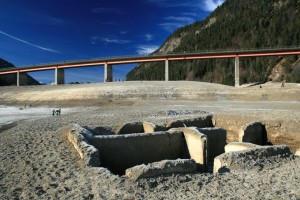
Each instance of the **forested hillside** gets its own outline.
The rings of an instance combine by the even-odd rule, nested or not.
[[[219,7],[205,20],[183,27],[179,29],[167,39],[164,43],[154,54],[162,54],[178,52],[191,52],[207,50],[239,49],[292,46],[300,46],[300,0],[227,0],[223,5]],[[240,79],[241,83],[264,81],[270,80],[275,81],[300,82],[300,56],[289,56],[285,57],[244,58],[240,59]],[[234,63],[233,59],[218,59],[216,60],[207,60],[173,61],[170,62],[170,80],[192,80],[221,83],[229,85],[234,85]],[[156,63],[148,63],[139,65],[130,72],[125,79],[129,80],[164,80],[164,62],[158,62]]]
[[[17,74],[8,74],[6,75],[0,75],[0,86],[5,86],[16,85]],[[10,68],[14,68],[16,67],[12,64],[0,58],[0,71],[1,69]],[[39,85],[39,82],[32,78],[31,76],[27,75],[27,85]]]

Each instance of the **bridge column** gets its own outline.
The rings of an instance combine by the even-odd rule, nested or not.
[[[239,87],[240,86],[239,79],[239,57],[237,57],[239,56],[235,57],[235,87]]]
[[[169,81],[169,60],[165,60],[165,81]]]
[[[65,82],[64,73],[64,69],[56,68],[55,69],[55,85],[57,85],[64,84]]]
[[[17,72],[17,86],[26,86],[27,84],[27,74],[25,73]]]
[[[17,81],[17,86],[20,86],[20,72],[17,72],[17,80],[16,83]]]
[[[112,82],[113,80],[112,65],[108,65],[107,62],[104,66],[104,82]]]

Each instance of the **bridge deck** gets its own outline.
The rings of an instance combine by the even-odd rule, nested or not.
[[[158,55],[145,55],[131,56],[117,57],[101,58],[97,58],[82,60],[78,60],[58,62],[53,63],[41,64],[34,65],[0,70],[0,74],[5,74],[21,72],[27,72],[49,70],[59,68],[57,69],[71,68],[93,66],[103,65],[108,64],[108,65],[117,64],[139,63],[146,62],[162,61],[169,60],[169,61],[176,60],[206,59],[230,58],[241,57],[251,57],[272,56],[295,55],[300,54],[300,47],[285,47],[287,48],[263,49],[257,49],[235,50],[209,51],[196,52],[160,54]]]

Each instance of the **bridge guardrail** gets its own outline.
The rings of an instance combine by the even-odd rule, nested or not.
[[[155,54],[135,55],[114,56],[107,57],[91,58],[86,59],[66,60],[68,61],[53,62],[23,66],[17,67],[19,69],[33,67],[37,66],[42,67],[52,65],[56,66],[54,65],[68,64],[84,62],[93,61],[103,61],[116,59],[127,58],[136,58],[151,57],[166,56],[171,55],[173,56],[185,54],[195,54],[200,53],[205,54],[220,53],[224,53],[245,52],[249,52],[273,50],[275,51],[278,50],[287,50],[300,48],[300,46],[286,46],[282,47],[268,47],[256,48],[236,49],[227,49],[207,50],[192,51],[186,52],[171,52],[164,54]],[[0,69],[0,71],[4,71],[12,69],[10,68],[3,68],[5,69]]]

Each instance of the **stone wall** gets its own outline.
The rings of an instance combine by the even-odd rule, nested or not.
[[[188,127],[184,128],[174,128],[169,130],[170,132],[175,131],[179,131],[183,132],[185,141],[186,143],[189,156],[192,159],[196,161],[198,171],[205,171],[206,169],[207,149],[207,138],[205,134],[200,133],[196,127]]]
[[[225,147],[225,153],[236,151],[240,151],[252,149],[257,147],[261,147],[259,145],[251,144],[253,143],[239,142],[232,142],[228,144]]]
[[[209,127],[213,127],[213,121],[212,123],[213,116],[211,115],[206,115],[208,116],[197,117],[199,118],[186,119],[170,121],[166,126],[167,129],[173,128],[184,127],[196,127],[200,128]]]
[[[65,128],[66,129],[62,132],[66,132],[67,136],[67,138],[71,143],[74,147],[81,159],[89,166],[97,167],[100,166],[100,158],[98,149],[97,149],[87,141],[93,139],[93,135],[87,130],[78,125],[72,125],[72,126]]]
[[[167,159],[188,158],[187,149],[183,134],[182,132],[176,131],[171,133],[167,132],[143,133],[124,135],[95,136],[95,137],[91,142],[99,151],[102,166],[107,168],[116,174],[124,174],[126,169],[137,165],[150,163]]]
[[[164,160],[157,162],[151,163],[147,165],[142,164],[142,165],[135,166],[126,170],[125,175],[127,178],[135,180],[141,178],[148,178],[157,176],[162,175],[168,175],[176,173],[181,173],[179,174],[186,173],[194,173],[197,171],[196,168],[196,164],[194,160],[190,159],[178,159],[176,160]]]
[[[267,136],[267,132],[264,124],[260,122],[254,122],[252,123],[246,124],[246,125],[242,127],[242,128],[239,132],[239,142],[247,142],[259,145],[266,145],[268,141]]]
[[[277,145],[279,146],[267,146],[257,147],[252,149],[240,151],[236,151],[222,154],[214,159],[214,173],[218,173],[226,171],[237,170],[250,170],[251,168],[258,167],[260,166],[262,162],[260,161],[266,158],[277,156],[286,157],[292,155],[291,151],[290,150],[287,146],[281,145]]]
[[[198,131],[203,134],[206,135],[207,139],[207,164],[212,163],[214,162],[214,158],[219,155],[225,152],[224,148],[226,144],[226,137],[227,133],[225,129],[220,128],[216,127],[212,127],[214,128],[198,128]]]

